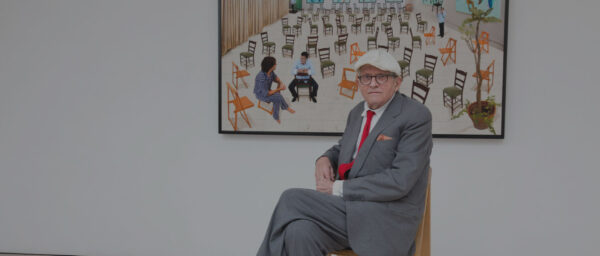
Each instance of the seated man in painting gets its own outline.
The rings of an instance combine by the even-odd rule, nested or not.
[[[400,67],[394,57],[387,52],[374,50],[363,55],[355,64],[358,75],[359,90],[364,99],[350,111],[344,133],[339,141],[316,160],[315,169],[316,190],[308,189],[289,189],[283,192],[274,210],[266,234],[257,254],[261,256],[324,255],[330,252],[350,248],[358,255],[381,255],[412,256],[415,251],[415,238],[424,210],[430,158],[432,147],[432,117],[430,111],[422,104],[398,92],[402,80]]]
[[[298,98],[298,93],[296,87],[301,84],[307,85],[309,87],[310,95],[311,100],[316,103],[316,99],[318,87],[318,85],[312,77],[313,72],[313,68],[311,63],[308,59],[309,55],[307,52],[302,52],[300,60],[296,61],[293,67],[291,72],[295,77],[289,85],[289,89],[293,97],[292,102],[295,102]]]

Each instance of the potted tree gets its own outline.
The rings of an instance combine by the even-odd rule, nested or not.
[[[476,70],[476,101],[471,103],[468,100],[465,108],[451,119],[455,119],[461,116],[462,114],[467,113],[471,119],[475,128],[480,130],[487,129],[494,134],[496,134],[493,125],[493,119],[498,105],[495,101],[494,97],[489,95],[487,99],[482,100],[481,95],[483,81],[481,71],[481,56],[482,52],[480,41],[480,27],[481,23],[501,22],[501,20],[495,17],[489,16],[493,9],[483,10],[480,9],[473,4],[468,5],[472,17],[465,19],[459,29],[462,35],[462,38],[466,43],[469,49],[473,53]],[[481,4],[483,0],[479,0],[479,4]]]

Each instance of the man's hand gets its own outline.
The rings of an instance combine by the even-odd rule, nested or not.
[[[322,157],[317,160],[315,170],[315,180],[318,185],[319,181],[323,179],[326,180],[333,182],[334,178],[333,168],[332,167],[329,158],[325,157]]]
[[[320,192],[328,194],[332,194],[333,184],[334,182],[328,179],[322,178],[321,179],[317,178],[316,186],[316,190]]]

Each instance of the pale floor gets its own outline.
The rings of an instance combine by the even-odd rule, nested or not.
[[[362,52],[367,50],[367,36],[373,36],[365,34],[363,21],[362,32],[357,35],[351,33],[351,25],[346,14],[344,22],[348,29],[348,51],[340,55],[334,52],[333,43],[337,38],[334,15],[330,14],[330,21],[334,27],[334,35],[324,36],[321,19],[315,23],[319,28],[318,48],[331,47],[331,59],[336,63],[335,75],[323,79],[320,73],[320,64],[317,57],[310,58],[315,70],[313,77],[319,85],[317,103],[310,102],[307,97],[301,97],[300,102],[291,102],[292,97],[287,89],[281,93],[296,113],[292,114],[286,111],[280,111],[281,124],[277,123],[268,113],[258,108],[258,102],[253,93],[254,78],[260,70],[260,63],[263,58],[260,34],[254,35],[249,39],[257,42],[255,54],[255,66],[247,68],[250,76],[245,78],[249,88],[244,87],[240,81],[239,96],[248,98],[256,105],[246,111],[252,126],[251,128],[238,116],[238,126],[240,131],[307,132],[343,132],[348,111],[363,99],[358,91],[353,100],[340,95],[338,84],[341,80],[343,67],[354,68],[349,63],[349,45],[357,41]],[[474,102],[476,93],[473,89],[477,80],[472,76],[475,71],[473,54],[469,51],[459,31],[446,27],[445,38],[436,37],[435,44],[426,45],[422,33],[416,33],[416,13],[421,12],[424,20],[428,21],[428,32],[433,25],[438,29],[436,17],[430,6],[421,6],[417,3],[410,17],[410,25],[416,35],[423,37],[423,49],[414,49],[410,69],[410,77],[405,77],[399,92],[410,97],[412,85],[417,70],[423,67],[425,53],[439,56],[426,104],[433,116],[433,134],[492,134],[487,130],[476,130],[467,114],[451,121],[450,109],[443,106],[442,97],[443,88],[452,86],[456,67],[467,72],[467,79],[465,84],[464,99]],[[294,59],[282,57],[281,47],[285,42],[280,21],[263,28],[268,33],[269,39],[277,44],[274,56],[277,60],[277,68],[275,72],[286,85],[292,80],[291,67],[305,49],[309,28],[309,23],[303,23],[302,35],[295,39]],[[227,119],[227,89],[225,82],[232,82],[232,60],[243,69],[240,64],[239,53],[247,50],[248,44],[246,42],[227,53],[222,59],[222,130],[233,131],[233,127]],[[491,61],[495,59],[495,71],[493,86],[489,94],[496,97],[496,102],[502,102],[502,83],[503,51],[491,46],[489,54],[482,54],[482,69],[486,68]],[[444,48],[450,36],[457,40],[457,64],[450,62],[443,66],[438,48]],[[390,51],[398,60],[402,60],[404,47],[411,47],[410,34],[400,34],[398,19],[393,19],[392,26],[395,36],[400,36],[400,46],[394,52]],[[501,134],[501,106],[496,111],[494,126],[497,133]],[[380,31],[377,41],[379,45],[387,45],[387,36]],[[291,25],[295,24],[299,13],[286,15]],[[483,89],[482,98],[487,98],[487,92]],[[487,85],[485,80],[483,88]]]

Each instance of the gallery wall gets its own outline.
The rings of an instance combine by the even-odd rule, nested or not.
[[[254,255],[263,236],[272,210],[280,193],[288,187],[313,187],[313,164],[316,157],[339,139],[334,137],[238,136],[217,134],[218,1],[174,0],[39,1],[5,0],[0,1],[0,251],[110,256],[189,255]],[[599,142],[597,110],[600,91],[596,69],[598,65],[596,15],[600,5],[597,1],[528,0],[511,2],[509,12],[506,125],[505,140],[435,139],[432,160],[432,255],[461,256],[549,255],[597,255],[600,208],[596,197],[600,193],[597,155]]]

